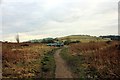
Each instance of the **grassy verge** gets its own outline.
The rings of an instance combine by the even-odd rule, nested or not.
[[[41,62],[42,66],[41,70],[42,74],[41,73],[41,78],[55,78],[55,67],[56,67],[55,63],[54,56],[53,56],[56,50],[55,48],[54,50],[52,50],[44,55],[44,56]]]
[[[60,55],[61,55],[63,59],[67,62],[68,66],[70,67],[72,72],[75,74],[74,77],[85,79],[89,78],[96,79],[98,74],[97,70],[95,68],[91,67],[88,66],[88,64],[86,68],[85,56],[81,55],[77,56],[79,55],[74,55],[74,56],[69,54],[68,51],[68,49],[67,48],[63,48]]]

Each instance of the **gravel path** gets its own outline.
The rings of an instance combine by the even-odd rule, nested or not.
[[[61,57],[59,54],[61,51],[61,49],[59,49],[59,51],[58,49],[54,55],[55,60],[56,64],[55,78],[73,78],[72,75],[72,74],[69,69],[66,63]]]

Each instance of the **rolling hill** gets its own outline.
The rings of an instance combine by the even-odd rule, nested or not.
[[[77,41],[85,42],[96,41],[94,42],[99,41],[105,41],[109,39],[103,39],[100,37],[93,36],[87,35],[69,35],[71,36],[67,36],[59,38],[60,40],[64,41],[69,40],[74,41],[78,40]]]

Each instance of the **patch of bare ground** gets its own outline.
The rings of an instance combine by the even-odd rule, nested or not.
[[[61,49],[59,49],[59,51],[58,49],[54,55],[55,60],[56,64],[55,78],[73,78],[72,75],[72,73],[71,73],[69,68],[66,63],[61,57],[59,54],[61,51]]]

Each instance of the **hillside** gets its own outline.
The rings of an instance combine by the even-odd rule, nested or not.
[[[85,78],[85,79],[89,78],[93,79],[98,80],[102,78],[119,78],[120,76],[119,74],[120,70],[119,65],[120,67],[120,60],[119,56],[120,50],[120,41],[101,41],[104,39],[97,39],[99,42],[91,42],[93,40],[95,41],[96,39],[98,37],[95,37],[87,36],[90,37],[89,40],[90,42],[87,43],[81,42],[83,43],[71,43],[72,41],[70,43],[72,44],[67,44],[66,46],[62,47],[47,46],[46,43],[2,43],[2,75],[3,79],[18,78],[26,78],[26,80],[30,79],[34,80],[37,78],[56,78],[60,77],[64,78],[72,78],[70,77],[77,78]],[[66,40],[75,40],[79,39],[80,40],[82,39],[87,40],[88,38],[85,36],[79,36],[72,35],[72,36],[61,38],[56,38],[52,40],[56,40],[60,41],[57,39]]]
[[[83,42],[85,42],[96,41],[94,42],[99,41],[106,41],[108,39],[103,39],[99,37],[87,35],[69,35],[71,36],[67,36],[59,38],[59,39],[63,41],[67,40],[76,41],[77,40]]]
[[[68,40],[73,41],[87,42],[94,41],[94,42],[105,41],[110,40],[108,39],[104,39],[101,37],[92,36],[88,35],[71,35],[62,37],[53,38],[49,38],[37,39],[26,41],[29,42],[35,43],[38,42],[40,43],[44,41],[44,40],[49,41],[49,39],[51,43],[51,40],[54,41],[58,40],[63,41],[63,42]]]

